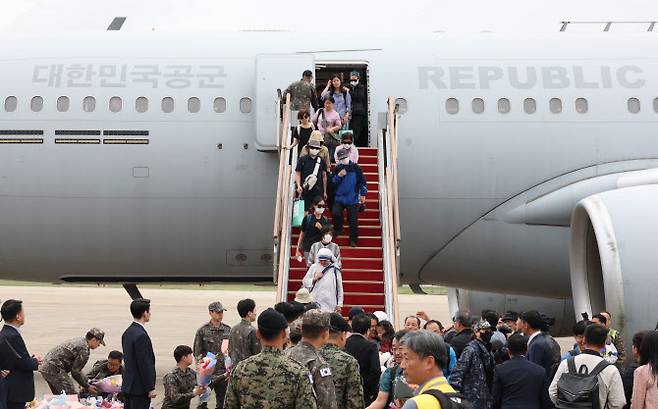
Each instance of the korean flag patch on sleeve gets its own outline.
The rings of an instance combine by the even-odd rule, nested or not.
[[[330,376],[332,375],[331,370],[328,366],[327,368],[322,368],[320,369],[320,373],[321,377],[325,377]]]

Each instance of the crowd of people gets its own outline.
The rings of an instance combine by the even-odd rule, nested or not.
[[[322,311],[320,303],[307,288],[300,288],[293,302],[281,302],[257,315],[256,303],[250,299],[241,300],[236,307],[242,320],[232,328],[223,322],[224,306],[218,301],[208,306],[210,321],[197,329],[192,346],[178,345],[173,352],[176,367],[162,377],[165,392],[162,409],[189,409],[193,398],[215,392],[217,408],[281,408],[382,409],[467,408],[480,409],[503,408],[558,408],[645,409],[658,407],[658,329],[639,332],[632,337],[631,353],[627,355],[622,335],[612,327],[612,315],[607,312],[585,317],[573,326],[574,348],[561,355],[560,346],[548,332],[552,320],[536,311],[498,313],[487,309],[475,318],[467,311],[459,311],[448,328],[422,311],[404,320],[404,328],[396,332],[385,311],[368,313],[359,307],[352,307],[346,319],[336,312]],[[106,360],[97,361],[86,374],[82,372],[88,361],[90,351],[104,344],[105,332],[93,327],[84,336],[66,341],[54,347],[43,357],[30,354],[19,330],[26,320],[21,300],[7,300],[2,305],[1,314],[5,324],[0,333],[0,409],[22,409],[35,398],[34,372],[39,371],[53,393],[78,394],[82,397],[100,394],[94,382],[107,376],[122,375],[121,399],[127,409],[148,409],[156,395],[155,355],[147,327],[151,317],[149,300],[139,298],[129,304],[133,321],[122,335],[122,351],[111,351]],[[211,354],[216,361],[207,383],[201,383],[194,369]],[[324,248],[318,254],[334,257],[331,250]],[[197,408],[207,408],[207,399],[201,399]]]
[[[351,73],[351,83],[349,87],[342,86],[340,75],[334,75],[320,95],[322,107],[318,108],[317,96],[312,84],[313,74],[308,70],[303,73],[302,79],[290,85],[285,92],[291,96],[291,108],[297,112],[298,125],[292,127],[293,142],[283,149],[297,148],[299,157],[295,171],[296,192],[299,198],[304,201],[304,209],[307,215],[301,226],[302,231],[296,249],[297,257],[305,257],[309,266],[318,260],[308,256],[312,245],[320,241],[322,227],[328,225],[329,221],[323,215],[328,205],[332,215],[334,226],[334,235],[343,235],[344,215],[346,211],[350,234],[350,246],[355,247],[358,242],[358,213],[364,210],[367,185],[361,168],[358,164],[359,156],[357,142],[367,137],[367,106],[365,89],[359,84],[360,74],[355,71]]]

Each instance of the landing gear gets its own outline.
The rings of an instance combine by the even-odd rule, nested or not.
[[[144,298],[143,297],[137,286],[137,284],[133,283],[125,283],[124,282],[123,287],[131,298],[133,300],[140,298]]]

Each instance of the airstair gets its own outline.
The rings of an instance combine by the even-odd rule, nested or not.
[[[397,114],[394,97],[388,99],[387,127],[378,131],[378,146],[371,148],[359,148],[359,162],[367,182],[366,210],[359,214],[359,238],[358,247],[349,247],[349,228],[346,222],[342,235],[335,240],[341,249],[344,298],[343,315],[347,315],[351,306],[361,306],[368,312],[380,310],[385,311],[396,328],[399,323],[397,294],[398,289],[400,228],[398,205],[397,172]],[[294,171],[297,160],[296,150],[280,150],[280,156],[274,228],[274,279],[277,285],[277,302],[293,300],[307,270],[304,259],[300,262],[293,257],[300,229],[291,227],[293,201],[295,192]],[[291,114],[289,100],[280,101],[278,136],[279,146],[284,146],[291,140],[290,129]],[[332,223],[330,211],[326,210],[325,215]]]

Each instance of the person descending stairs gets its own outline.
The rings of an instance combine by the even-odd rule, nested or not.
[[[359,148],[359,162],[367,183],[368,191],[366,198],[366,209],[359,214],[359,239],[356,247],[350,247],[349,235],[350,231],[348,224],[346,223],[340,236],[333,241],[340,246],[342,263],[342,273],[344,297],[343,313],[344,317],[352,306],[362,306],[366,312],[385,311],[384,278],[383,247],[378,184],[379,172],[377,162],[377,148]],[[292,301],[297,290],[301,287],[303,278],[307,271],[305,260],[299,261],[294,257],[295,251],[294,246],[291,251],[287,300]],[[293,228],[292,243],[297,243],[300,232],[298,228]],[[333,223],[331,212],[327,209],[324,214]]]

